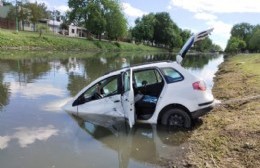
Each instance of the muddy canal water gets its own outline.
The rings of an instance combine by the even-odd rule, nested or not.
[[[166,128],[154,125],[142,125],[138,124],[131,130],[127,129],[124,123],[118,123],[116,127],[106,128],[87,122],[82,121],[69,115],[60,108],[66,101],[93,80],[108,71],[130,65],[143,62],[165,60],[174,60],[176,56],[168,54],[150,54],[144,53],[134,54],[128,53],[108,54],[104,53],[100,54],[50,53],[34,53],[37,57],[25,56],[29,53],[20,53],[21,57],[9,59],[0,59],[0,168],[66,168],[135,167],[158,167],[164,162],[170,161],[174,162],[181,158],[186,147],[185,143],[192,132],[186,132],[170,130]],[[190,56],[185,59],[184,66],[192,73],[200,77],[205,79],[209,89],[213,87],[213,78],[218,66],[223,60],[223,55],[204,55],[202,56]]]

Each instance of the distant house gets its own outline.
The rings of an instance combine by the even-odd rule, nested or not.
[[[73,37],[87,37],[87,30],[84,28],[73,25],[69,25],[68,36]]]
[[[71,37],[86,37],[91,34],[87,31],[87,29],[73,25],[69,25],[69,26],[68,30],[61,30],[60,26],[62,23],[62,21],[53,20],[49,19],[40,19],[39,22],[40,24],[44,24],[48,26],[50,32],[52,32],[56,34],[60,33],[65,34]],[[0,28],[11,29],[16,29],[16,25],[15,20],[9,20],[7,19],[8,11],[9,13],[11,7],[9,6],[4,6],[2,5],[2,1],[0,0]],[[20,29],[20,30],[29,31],[35,31],[36,29],[35,24],[31,23],[28,17],[28,19],[23,21],[19,21],[18,25]],[[61,20],[60,17],[59,20]]]
[[[49,28],[52,32],[57,33],[57,34],[61,31],[60,26],[62,23],[62,21],[50,20],[48,20],[47,24]]]
[[[0,17],[2,18],[6,18],[11,7],[9,6],[0,6]],[[1,3],[1,2],[0,1],[0,3]]]
[[[9,6],[3,6],[2,1],[0,1],[0,28],[11,29],[15,29],[16,27],[15,20],[8,20],[7,17],[9,11],[11,7]]]
[[[34,31],[34,29],[35,25],[29,21],[24,21],[23,24],[24,24],[23,26],[21,20],[19,23],[19,27],[23,29],[21,30],[28,31]]]
[[[41,19],[38,21],[38,25],[39,23],[42,24],[46,24],[44,25],[48,26],[50,32],[56,33],[57,34],[61,31],[60,26],[62,22],[60,21],[53,20],[47,19]],[[29,21],[24,21],[24,23],[23,21],[24,25],[22,25],[22,22],[20,22],[20,26],[21,28],[23,27],[23,30],[28,31],[34,31],[35,29],[34,27],[35,25]]]
[[[53,20],[49,19],[42,19],[38,21],[40,22],[38,23],[46,24],[48,26],[49,30],[50,31],[57,34],[61,31],[60,26],[62,23],[62,21]]]

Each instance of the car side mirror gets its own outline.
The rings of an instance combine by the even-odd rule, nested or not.
[[[79,96],[73,103],[72,106],[75,106],[83,104],[87,101],[86,100],[84,96],[85,95],[83,95]]]

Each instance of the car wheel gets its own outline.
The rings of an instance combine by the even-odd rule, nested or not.
[[[161,122],[164,125],[178,127],[186,128],[190,128],[191,126],[191,119],[190,117],[184,110],[180,109],[168,109],[170,110],[166,111],[162,117]]]

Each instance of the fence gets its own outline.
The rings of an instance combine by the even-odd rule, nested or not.
[[[16,29],[16,26],[15,21],[10,20],[2,18],[0,18],[0,28],[9,29]]]

